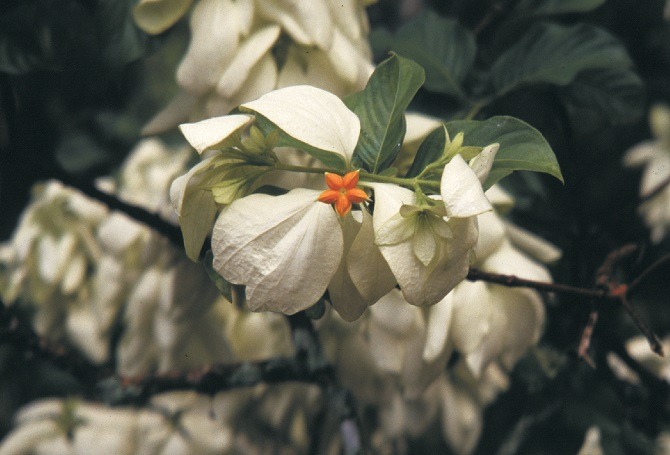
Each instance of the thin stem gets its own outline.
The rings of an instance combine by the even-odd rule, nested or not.
[[[64,184],[80,191],[86,195],[104,204],[111,210],[117,210],[125,214],[166,237],[172,243],[179,248],[183,248],[183,238],[179,227],[165,220],[157,214],[150,212],[143,208],[123,201],[114,195],[101,191],[94,185],[77,178],[60,169],[54,168],[50,170],[50,177],[58,180]]]
[[[509,287],[525,287],[547,292],[553,292],[565,294],[570,294],[597,299],[618,300],[620,299],[616,296],[609,295],[605,290],[584,288],[557,283],[551,283],[525,279],[517,277],[513,275],[507,275],[485,272],[471,268],[467,276],[467,280],[472,281],[483,281],[498,284]]]
[[[472,120],[476,117],[479,112],[487,103],[484,101],[478,101],[480,102],[475,102],[472,104],[470,109],[464,118],[464,120]]]
[[[416,184],[439,191],[440,186],[439,182],[429,180],[413,178],[407,178],[388,176],[370,173],[364,170],[360,170],[360,177],[365,180],[360,183],[370,182],[391,183],[406,187],[410,189],[414,189]],[[337,174],[341,174],[342,170],[331,168],[318,168],[293,165],[279,162],[274,166],[278,170],[315,174],[333,173]]]
[[[317,174],[332,173],[340,174],[341,170],[336,169],[332,168],[319,168],[304,166],[292,165],[281,162],[277,162],[275,165],[275,170],[280,170],[292,172],[297,172]]]

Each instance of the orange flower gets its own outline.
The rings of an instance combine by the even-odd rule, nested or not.
[[[359,171],[357,170],[348,173],[342,176],[332,173],[325,172],[325,178],[327,185],[330,189],[322,192],[318,198],[318,201],[329,204],[334,204],[335,210],[343,218],[351,209],[353,203],[360,203],[368,200],[367,194],[361,189],[356,187],[359,180]]]

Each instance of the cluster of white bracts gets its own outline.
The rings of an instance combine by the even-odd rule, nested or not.
[[[326,89],[341,96],[363,88],[372,71],[371,54],[367,40],[368,26],[364,6],[372,2],[363,0],[326,0],[314,1],[292,0],[143,0],[135,8],[135,18],[139,26],[149,33],[159,33],[170,27],[190,9],[191,43],[177,71],[177,80],[183,92],[145,128],[147,132],[161,131],[185,121],[226,114],[235,107],[278,88],[307,83]]]
[[[176,392],[154,396],[144,408],[111,408],[74,399],[47,399],[34,402],[20,410],[15,417],[16,428],[1,442],[0,455],[22,455],[33,454],[56,455],[89,454],[139,455],[214,455],[248,453],[306,453],[309,442],[307,427],[317,413],[321,393],[316,386],[286,384],[278,386],[235,390],[210,397],[190,392]],[[283,435],[282,441],[265,439],[262,428],[270,428]]]
[[[121,322],[123,330],[116,352],[120,373],[133,375],[155,370],[161,371],[199,366],[206,362],[226,360],[231,356],[222,329],[223,319],[215,317],[213,306],[218,297],[217,291],[201,268],[187,260],[181,252],[171,247],[165,238],[122,214],[110,211],[79,193],[56,182],[48,182],[36,188],[33,201],[26,210],[12,239],[1,247],[0,266],[3,270],[0,286],[0,294],[5,302],[29,305],[34,313],[33,323],[37,332],[52,341],[72,343],[95,363],[105,362],[110,356],[110,342],[115,325]],[[188,149],[170,150],[157,140],[146,140],[139,144],[122,167],[118,184],[110,180],[99,182],[103,189],[115,192],[126,201],[174,218],[167,196],[167,190],[172,179],[183,170],[190,155]]]
[[[345,323],[333,314],[322,323],[320,332],[330,357],[339,367],[338,372],[343,383],[352,388],[360,402],[378,407],[382,424],[377,430],[376,440],[381,446],[421,435],[439,418],[445,439],[457,454],[468,454],[474,449],[482,430],[484,408],[509,384],[507,374],[528,348],[538,341],[544,321],[544,308],[540,295],[535,291],[476,282],[464,281],[457,285],[447,296],[434,306],[424,308],[408,305],[399,290],[393,290],[370,308],[356,324]],[[529,251],[537,260],[557,260],[561,253],[556,248],[535,236],[505,222],[493,211],[478,216],[480,239],[475,249],[476,259],[474,265],[483,270],[495,273],[510,273],[531,280],[552,281],[547,269],[522,251]],[[499,189],[494,187],[486,193],[494,205],[507,205],[513,201]],[[458,360],[451,368],[446,366],[455,354]]]
[[[470,165],[458,157],[448,165],[443,192],[444,216],[422,231],[411,217],[416,198],[412,191],[384,183],[370,184],[377,204],[373,216],[364,209],[340,221],[332,208],[315,200],[324,180],[276,171],[258,180],[291,190],[283,198],[264,195],[241,197],[224,211],[214,230],[215,265],[230,280],[247,285],[248,303],[255,309],[294,312],[312,304],[327,288],[337,313],[330,311],[318,325],[319,335],[343,385],[352,390],[362,407],[376,409],[379,425],[371,429],[373,448],[381,451],[425,431],[439,418],[445,439],[458,455],[471,453],[481,433],[483,409],[507,386],[507,372],[539,336],[544,319],[542,300],[534,291],[461,281],[470,263],[484,271],[514,274],[523,278],[550,281],[547,270],[527,254],[541,261],[556,260],[558,252],[543,241],[503,221],[490,207],[512,203],[494,187],[484,196],[480,183],[485,177],[486,164]],[[98,363],[109,358],[111,330],[119,321],[124,329],[116,352],[121,375],[192,368],[233,359],[261,360],[293,352],[286,319],[275,313],[252,313],[220,299],[203,271],[147,228],[118,213],[112,213],[74,191],[51,181],[38,190],[12,241],[0,248],[0,293],[5,301],[32,304],[36,330],[54,341],[68,341]],[[356,117],[331,94],[313,111],[301,109],[324,95],[315,89],[251,101],[275,89],[307,83],[340,95],[362,89],[372,69],[363,0],[141,0],[134,11],[138,25],[150,33],[161,33],[190,11],[191,42],[176,75],[183,92],[147,126],[147,131],[165,129],[183,121],[223,115],[241,103],[247,113],[183,125],[181,129],[203,160],[173,184],[171,198],[183,227],[188,255],[196,258],[220,208],[204,178],[228,159],[217,154],[229,136],[244,132],[258,112],[304,143],[350,160],[360,131]],[[209,399],[189,392],[159,395],[144,410],[114,409],[74,401],[46,400],[26,406],[16,417],[16,429],[0,444],[0,455],[32,453],[265,453],[281,449],[278,440],[260,439],[250,429],[270,428],[287,442],[286,448],[306,452],[311,436],[308,425],[321,396],[318,389],[287,385],[226,392]],[[170,220],[176,217],[166,198],[169,182],[184,171],[189,152],[168,150],[155,140],[141,143],[124,166],[118,183],[104,183],[107,189]],[[429,118],[409,119],[406,141],[413,150],[435,125]],[[319,162],[295,149],[275,149],[284,163],[312,166]],[[273,241],[256,234],[261,223],[279,233]],[[393,233],[404,230],[419,231],[420,242]],[[438,241],[449,246],[429,254]]]

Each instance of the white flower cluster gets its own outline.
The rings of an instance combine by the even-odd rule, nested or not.
[[[368,310],[356,324],[345,323],[333,314],[321,323],[320,332],[329,356],[337,366],[341,381],[352,389],[361,403],[376,408],[381,422],[374,439],[380,448],[395,441],[402,443],[408,437],[419,437],[439,419],[445,439],[457,454],[470,454],[475,447],[482,430],[484,409],[509,383],[507,375],[527,349],[538,341],[544,321],[544,307],[540,296],[536,291],[477,282],[463,281],[435,306],[424,308],[408,305],[400,291],[394,289]],[[560,253],[556,248],[533,235],[506,223],[494,211],[478,215],[480,238],[475,250],[477,268],[494,273],[510,273],[523,278],[550,282],[551,278],[545,267],[522,252],[531,251],[534,257],[543,260],[557,260]],[[494,186],[486,195],[496,204],[509,205],[511,198]]]
[[[192,7],[190,18],[191,42],[177,72],[177,80],[182,90],[172,103],[144,129],[149,133],[163,130],[182,122],[226,114],[243,102],[250,101],[277,88],[306,83],[321,87],[339,95],[344,95],[362,88],[372,71],[371,54],[367,40],[368,26],[364,6],[372,1],[358,0],[195,0],[143,0],[135,7],[134,16],[139,26],[149,33],[160,33],[170,27]]]
[[[228,359],[231,355],[222,329],[223,321],[214,308],[218,292],[201,268],[187,260],[178,249],[170,247],[165,238],[118,212],[112,212],[74,190],[52,181],[37,187],[33,201],[24,214],[12,239],[1,247],[0,266],[3,270],[0,281],[0,294],[5,302],[23,304],[32,308],[35,331],[54,342],[69,342],[97,364],[107,361],[110,355],[112,333],[120,322],[123,329],[116,352],[120,373],[130,375],[156,370],[161,371],[198,366],[208,362]],[[121,169],[118,186],[109,179],[99,183],[106,191],[114,191],[126,201],[175,218],[166,198],[170,181],[183,170],[190,155],[188,149],[170,150],[157,140],[145,140],[138,145]]]
[[[321,394],[317,386],[287,385],[236,390],[209,397],[191,392],[173,392],[154,396],[145,408],[111,408],[74,399],[49,399],[37,401],[24,407],[15,416],[16,428],[4,439],[0,448],[0,455],[46,454],[51,455],[92,454],[137,455],[217,455],[239,453],[306,453],[308,445],[307,423],[313,420]],[[270,434],[281,432],[285,437],[284,442],[268,439],[268,429]]]
[[[651,240],[655,243],[661,242],[665,237],[670,229],[670,185],[668,181],[670,177],[670,108],[662,105],[656,105],[651,110],[649,120],[654,140],[641,143],[629,150],[624,158],[624,164],[631,167],[644,167],[639,195],[644,198],[649,197],[640,207],[639,211],[650,230]],[[664,185],[660,191],[653,195],[651,195]]]
[[[274,311],[291,314],[315,304],[327,289],[334,309],[346,320],[354,320],[398,283],[408,303],[424,306],[437,303],[466,276],[478,233],[476,216],[492,209],[481,187],[492,165],[498,145],[494,144],[478,151],[468,164],[459,153],[462,134],[445,149],[443,159],[436,165],[441,173],[440,181],[429,182],[441,194],[428,197],[419,189],[411,190],[367,172],[361,177],[351,163],[360,132],[360,121],[337,96],[311,86],[295,86],[274,91],[239,107],[245,113],[214,118],[180,126],[186,138],[202,155],[203,160],[172,184],[171,196],[184,233],[187,254],[195,260],[217,212],[217,203],[225,206],[215,223],[212,238],[215,270],[231,283],[246,286],[247,305],[254,311]],[[250,194],[262,175],[277,172],[295,171],[322,174],[329,189],[295,188],[282,195]],[[275,153],[271,135],[286,134],[325,165],[331,165],[343,175],[323,171],[323,167],[293,166],[283,161],[281,147]],[[265,137],[254,127],[259,115],[279,128]],[[374,193],[374,213],[363,203],[369,199],[368,193],[357,187],[359,180]],[[360,210],[351,211],[353,204],[360,204]]]

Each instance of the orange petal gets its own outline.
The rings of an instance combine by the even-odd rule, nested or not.
[[[336,212],[343,218],[352,208],[352,204],[346,195],[340,193],[340,197],[338,197],[335,207]]]
[[[347,198],[353,203],[361,203],[361,202],[369,200],[368,196],[365,192],[365,191],[359,188],[354,188],[347,191]]]
[[[332,190],[338,190],[343,187],[343,177],[337,174],[326,172],[325,174],[325,178],[327,186]]]
[[[329,204],[333,204],[337,202],[341,193],[339,191],[331,190],[325,190],[319,195],[318,200],[318,201]]]
[[[347,173],[343,176],[342,181],[342,185],[347,189],[351,189],[355,188],[359,180],[359,170],[358,170]]]

